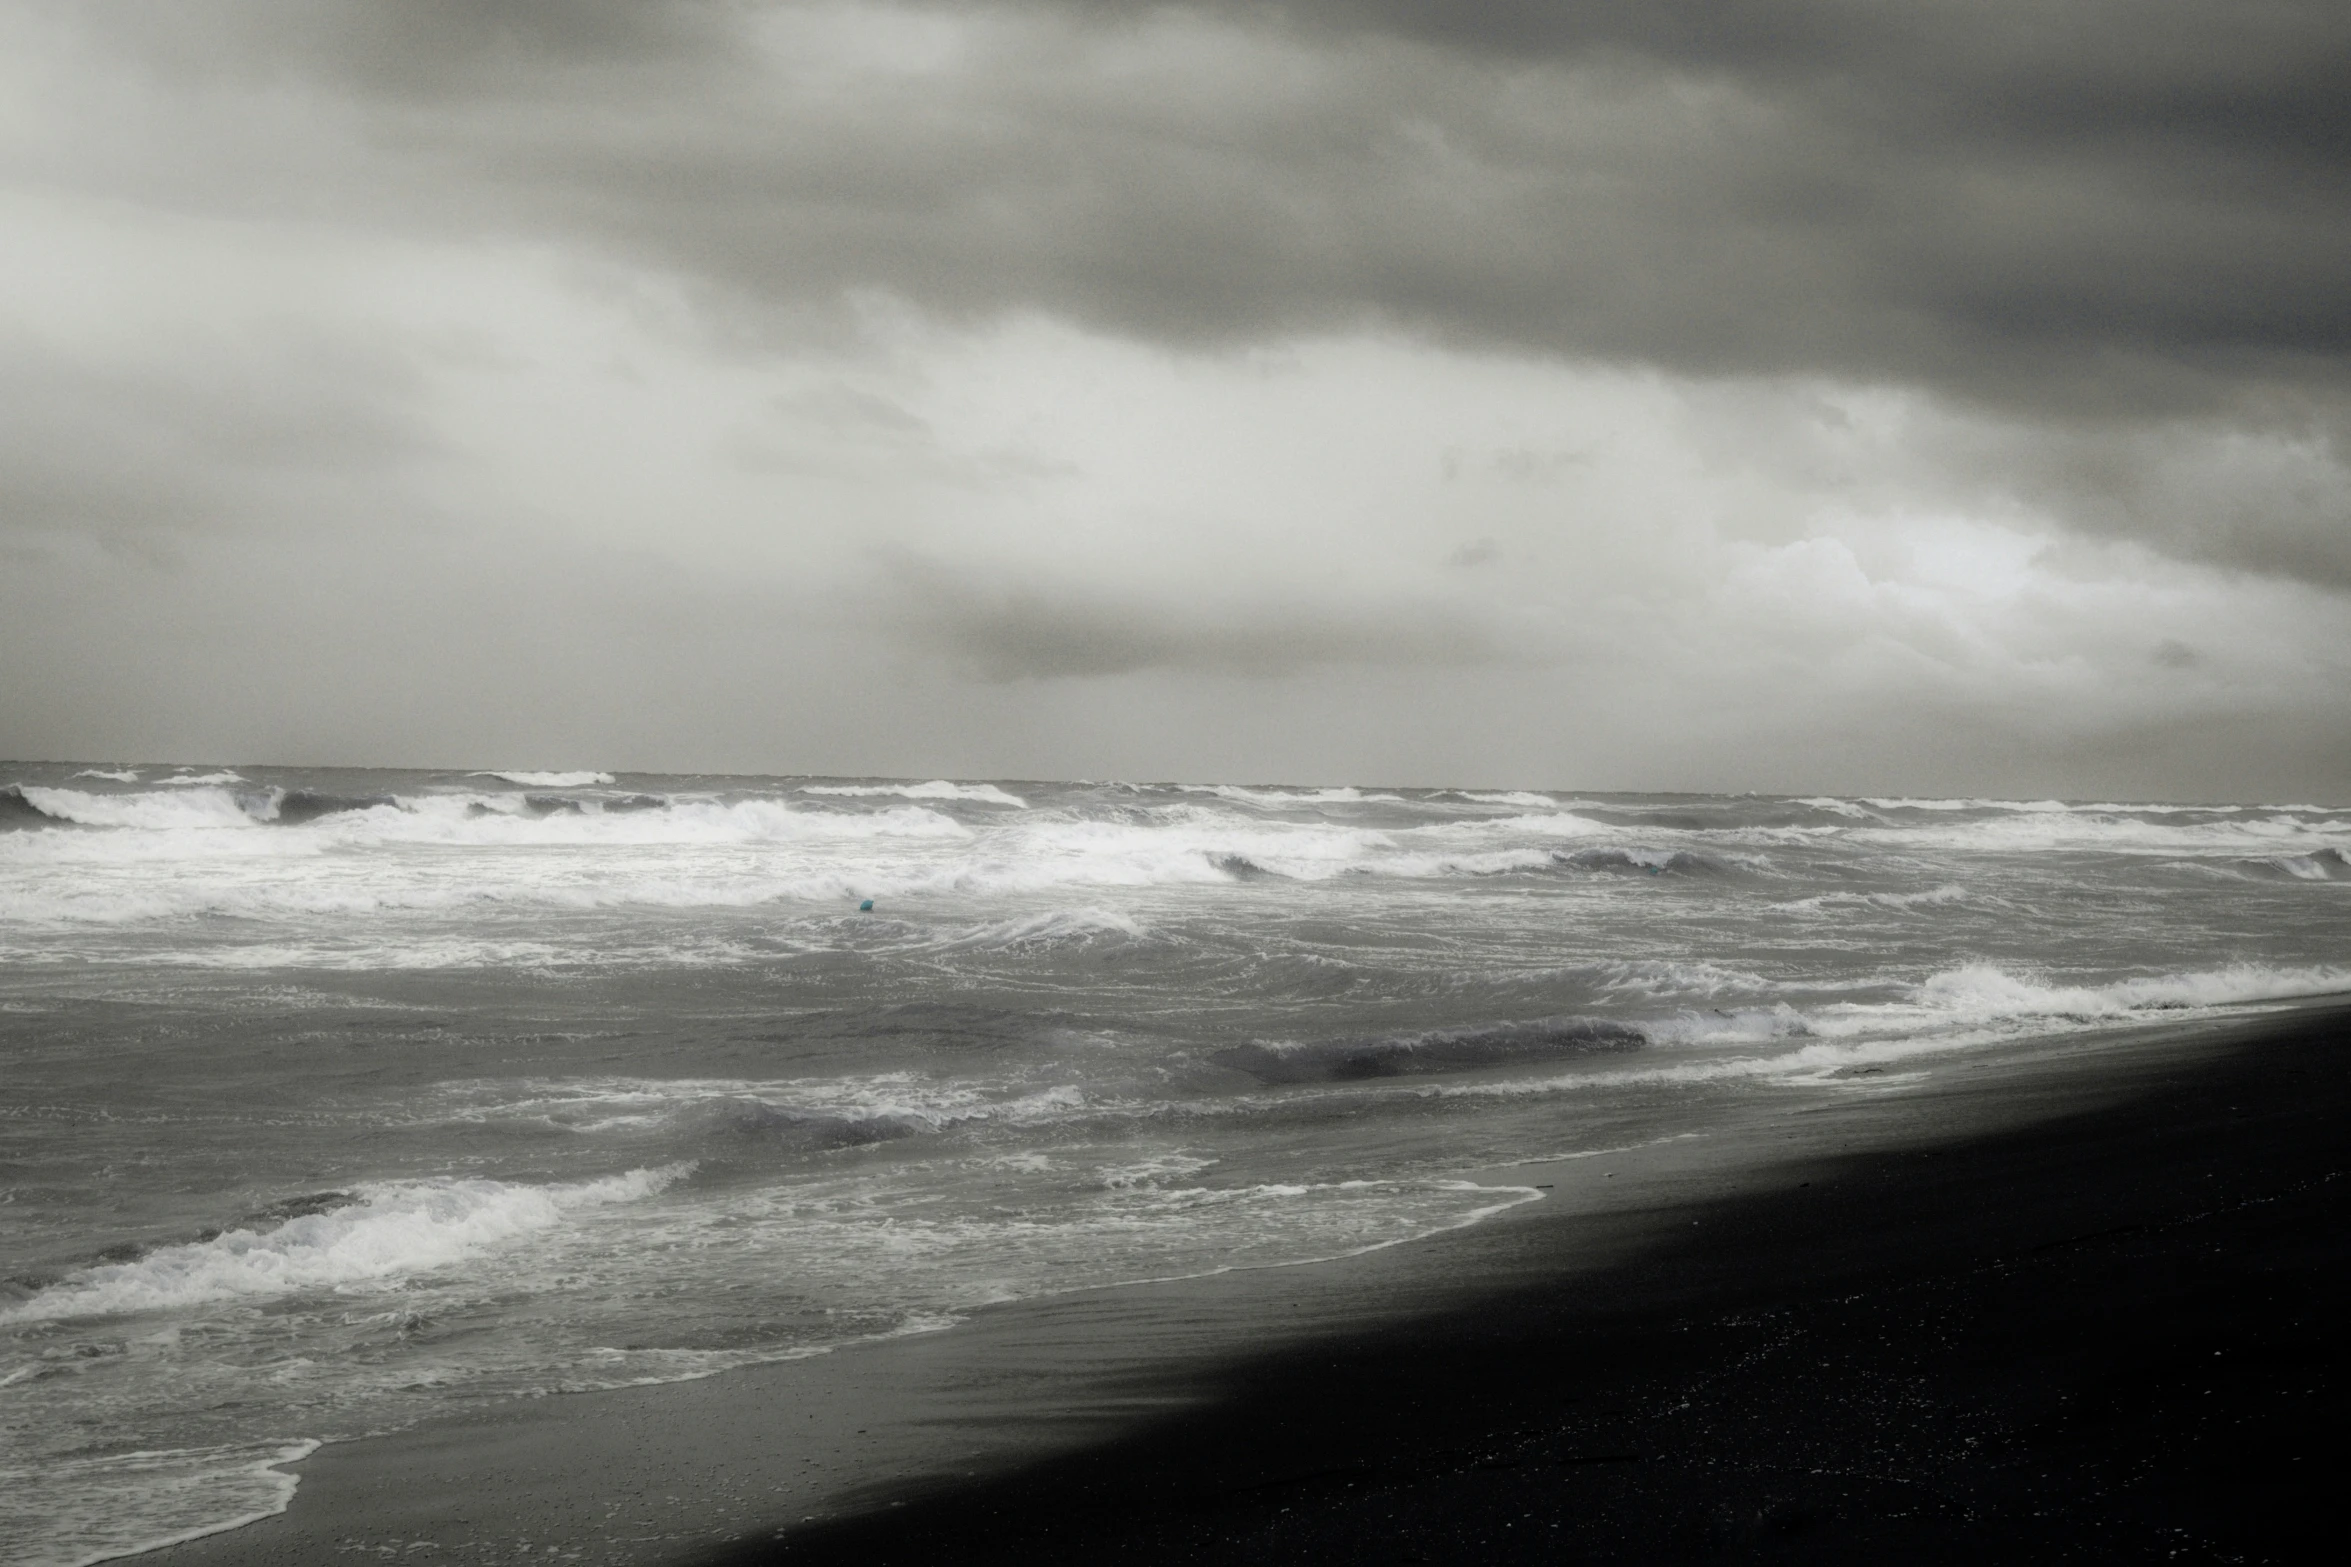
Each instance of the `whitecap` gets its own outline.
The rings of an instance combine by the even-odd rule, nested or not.
[[[577,788],[613,784],[616,778],[611,773],[585,770],[568,771],[487,770],[475,773],[470,776],[496,778],[519,786],[556,789]]]
[[[822,796],[891,796],[920,800],[954,800],[1003,805],[1026,809],[1027,801],[991,784],[971,784],[940,779],[919,783],[857,784],[814,784],[802,786],[800,793]]]
[[[235,1228],[202,1241],[160,1247],[132,1261],[85,1268],[0,1314],[0,1322],[20,1322],[132,1313],[379,1281],[457,1264],[473,1252],[552,1227],[574,1210],[653,1196],[692,1170],[686,1163],[565,1185],[531,1185],[484,1179],[451,1179],[386,1183],[358,1188],[354,1203],[299,1215],[263,1229]]]
[[[250,828],[261,825],[235,794],[216,786],[191,786],[169,792],[144,792],[132,794],[100,794],[77,790],[26,785],[17,786],[21,797],[50,818],[78,825],[163,830],[194,828]]]

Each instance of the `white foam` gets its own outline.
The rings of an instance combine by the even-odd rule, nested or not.
[[[1840,840],[1872,847],[1995,853],[2075,852],[2141,854],[2224,852],[2247,854],[2284,849],[2300,852],[2351,843],[2351,822],[2336,815],[2266,810],[2191,821],[2170,820],[2140,808],[2063,808],[2016,805],[1982,818],[1934,823],[1895,823],[1741,829],[1731,835],[1761,842],[1815,843]],[[1977,802],[1950,802],[1953,811]]]
[[[848,812],[776,799],[681,798],[648,810],[533,812],[518,795],[457,791],[419,795],[282,826],[255,821],[254,808],[274,815],[276,796],[250,803],[217,789],[111,796],[29,788],[27,799],[66,818],[138,831],[0,833],[0,919],[29,928],[126,924],[211,915],[261,919],[401,913],[443,915],[502,909],[748,908],[781,900],[814,904],[944,897],[965,908],[976,898],[1049,894],[1066,889],[1226,884],[1250,867],[1301,882],[1361,874],[1412,879],[1548,869],[1553,847],[1607,834],[1599,824],[1559,811],[1382,830],[1322,821],[1283,821],[1187,801],[1108,819],[1028,811],[967,825],[927,804]],[[278,945],[317,945],[318,931],[268,934]],[[1050,938],[1051,929],[1000,931],[1014,945]],[[464,852],[402,853],[409,845]]]
[[[1971,1020],[2059,1017],[2120,1017],[2149,1011],[2215,1007],[2240,1003],[2319,996],[2351,991],[2351,968],[2325,966],[2287,967],[2242,962],[2216,969],[2128,978],[2099,985],[2054,984],[1990,964],[1968,964],[1933,975],[1918,989],[1920,1003]]]
[[[554,789],[565,789],[614,784],[615,776],[606,772],[582,770],[573,771],[484,770],[470,776],[496,778],[519,786]]]
[[[629,1133],[694,1123],[698,1114],[715,1107],[899,1121],[935,1131],[978,1121],[1026,1127],[1057,1122],[1090,1108],[1086,1094],[1071,1084],[1009,1094],[909,1071],[841,1077],[779,1080],[611,1077],[454,1085],[447,1102],[431,1119],[468,1122],[541,1121],[583,1134]]]
[[[1754,993],[1774,989],[1772,982],[1749,972],[1699,960],[1642,959],[1609,961],[1596,966],[1602,990],[1616,994],[1649,997]]]
[[[2286,855],[2263,857],[2257,861],[2300,880],[2319,882],[2337,881],[2336,870],[2351,870],[2351,853],[2340,847],[2319,850],[2307,855]]]
[[[2021,1029],[2143,1020],[2154,1014],[2351,992],[2351,968],[2242,963],[2214,969],[2127,977],[2100,984],[2064,983],[1990,963],[1970,963],[1937,972],[1918,984],[1903,1001],[1840,1003],[1799,1009],[1783,1003],[1769,1008],[1696,1013],[1647,1027],[1658,1042],[1697,1045],[1791,1038],[1916,1040],[1930,1036],[2006,1037]]]
[[[217,770],[201,774],[184,769],[176,773],[158,780],[159,784],[173,786],[213,786],[244,782],[243,776],[231,770]]]
[[[140,774],[137,770],[128,768],[120,769],[86,768],[69,775],[74,778],[90,778],[126,784],[139,782]]]
[[[2074,809],[2065,802],[2049,799],[2033,801],[1975,798],[1863,797],[1862,803],[1884,810],[1905,809],[1941,812],[1992,810],[2034,814],[2064,813]]]
[[[1401,802],[1402,797],[1391,793],[1367,793],[1352,786],[1341,786],[1303,791],[1252,788],[1232,785],[1183,785],[1185,792],[1206,793],[1225,799],[1256,805],[1318,805],[1375,802]],[[1541,801],[1547,806],[1551,803],[1547,798]]]
[[[1884,819],[1853,802],[1840,798],[1823,796],[1797,798],[1793,803],[1860,820],[1879,821]]]
[[[969,947],[996,950],[1015,950],[1083,944],[1105,938],[1140,940],[1147,935],[1145,926],[1133,917],[1115,909],[1093,906],[1073,909],[1054,909],[997,922],[932,944],[942,950]]]
[[[824,796],[892,796],[921,800],[956,800],[1005,805],[1025,809],[1027,801],[991,784],[969,784],[940,779],[921,783],[806,785],[799,791],[805,794]]]
[[[568,1185],[539,1186],[477,1179],[389,1183],[359,1188],[357,1203],[284,1221],[266,1230],[235,1229],[205,1241],[159,1248],[133,1261],[84,1269],[1,1314],[0,1321],[17,1322],[122,1314],[378,1281],[453,1265],[479,1249],[506,1243],[558,1224],[571,1210],[637,1200],[659,1192],[690,1171],[692,1165],[673,1165]]]
[[[13,1542],[8,1560],[26,1567],[80,1567],[146,1552],[250,1524],[286,1511],[299,1481],[281,1467],[308,1457],[320,1443],[271,1441],[50,1460],[36,1468],[0,1467],[0,1537]]]
[[[1932,887],[1910,892],[1833,892],[1771,905],[1775,910],[1812,913],[1834,908],[1853,908],[1904,911],[1970,902],[1969,890],[1957,883],[1943,883]]]
[[[167,792],[143,792],[135,794],[98,794],[85,791],[27,785],[18,786],[25,800],[46,815],[73,824],[167,832],[186,829],[254,828],[260,825],[231,792],[211,784],[197,785],[194,780],[165,780],[187,786]]]
[[[2039,815],[2132,813],[2146,815],[2225,815],[2261,812],[2322,812],[2329,809],[2312,805],[2184,804],[2157,802],[2073,802],[2050,799],[2018,800],[1978,797],[1958,798],[1868,797],[1864,803],[1886,809],[1906,809],[1941,812],[1994,811]],[[1828,805],[1832,802],[1815,799],[1801,803]]]
[[[2192,973],[2147,976],[2094,986],[2051,985],[1989,965],[1970,965],[1936,974],[1917,988],[1913,1002],[1800,1009],[1788,1006],[1695,1014],[1646,1027],[1658,1045],[1685,1049],[1786,1043],[1769,1054],[1705,1054],[1547,1075],[1465,1083],[1421,1084],[1389,1090],[1446,1098],[1517,1097],[1586,1092],[1596,1087],[1645,1083],[1698,1083],[1745,1079],[1819,1083],[1836,1080],[1867,1066],[1887,1066],[2048,1033],[2136,1022],[2173,1012],[2351,992],[2351,968],[2281,968],[2248,964]]]
[[[1199,1174],[1215,1166],[1220,1161],[1214,1158],[1190,1155],[1178,1151],[1165,1153],[1123,1165],[1104,1167],[1097,1172],[1097,1180],[1105,1189],[1120,1190],[1160,1186]]]

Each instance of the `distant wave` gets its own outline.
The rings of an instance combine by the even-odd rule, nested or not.
[[[1318,805],[1375,802],[1401,802],[1403,797],[1392,793],[1366,793],[1352,786],[1342,786],[1302,791],[1223,785],[1183,785],[1185,792],[1210,794],[1221,798],[1254,805]],[[1545,798],[1541,803],[1547,806],[1552,802]]]
[[[299,1202],[293,1215],[261,1228],[239,1227],[195,1242],[161,1247],[131,1260],[82,1269],[0,1315],[0,1322],[114,1315],[369,1282],[456,1264],[472,1252],[554,1226],[573,1210],[641,1199],[659,1192],[692,1170],[683,1164],[566,1185],[531,1185],[479,1179],[388,1183],[362,1189],[351,1202],[338,1192]]]
[[[917,800],[960,800],[1027,808],[1027,801],[990,784],[967,784],[940,779],[921,783],[899,784],[819,784],[802,786],[800,793],[822,796],[893,796]]]
[[[212,772],[198,773],[183,771],[154,781],[160,785],[180,787],[199,786],[210,786],[246,782],[242,775],[230,770],[217,770]]]
[[[2323,808],[2305,805],[2184,804],[2157,802],[2073,802],[2050,799],[2014,800],[1980,797],[1950,798],[1914,797],[1864,797],[1860,803],[1886,810],[1905,810],[1939,812],[1988,811],[2041,815],[2128,813],[2146,815],[2208,814],[2227,815],[2266,811],[2315,811]],[[1832,808],[1843,802],[1818,799],[1806,802]]]
[[[1821,827],[1787,826],[1733,828],[1723,836],[1759,843],[1817,843],[1826,840],[1909,849],[2005,853],[2068,851],[2138,854],[2167,854],[2288,849],[2295,853],[2351,842],[2351,818],[2340,812],[2275,808],[2200,810],[2118,807],[2041,809],[2022,805],[1971,817],[1900,821],[1888,820]]]
[[[469,776],[496,778],[523,787],[562,789],[614,784],[614,774],[597,771],[484,770]]]
[[[119,769],[85,768],[69,775],[74,778],[91,778],[120,783],[137,783],[141,777],[136,769]]]
[[[1553,854],[1555,863],[1583,870],[1634,875],[1646,874],[1724,877],[1736,875],[1747,868],[1728,859],[1684,850],[1663,850],[1640,846],[1611,846],[1589,848]]]

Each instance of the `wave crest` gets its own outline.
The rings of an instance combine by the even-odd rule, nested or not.
[[[918,800],[951,800],[995,804],[1027,809],[1027,801],[991,784],[967,784],[941,779],[922,783],[856,784],[815,784],[802,786],[799,792],[809,795],[851,797],[889,796]]]
[[[559,1223],[570,1211],[651,1197],[692,1171],[692,1164],[678,1164],[568,1185],[537,1186],[482,1179],[389,1183],[359,1190],[356,1201],[310,1207],[265,1228],[238,1227],[192,1243],[160,1247],[131,1260],[85,1268],[0,1314],[0,1321],[29,1321],[124,1314],[382,1280],[455,1264],[479,1249],[516,1240]]]
[[[483,770],[469,776],[494,778],[523,787],[561,789],[609,785],[615,782],[615,776],[606,772],[582,770],[569,771]]]

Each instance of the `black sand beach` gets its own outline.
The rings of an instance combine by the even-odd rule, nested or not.
[[[1950,1061],[1890,1102],[1858,1081],[1850,1107],[1756,1121],[1742,1133],[1488,1175],[1558,1193],[1494,1222],[1345,1262],[1079,1294],[988,1311],[960,1329],[687,1384],[511,1405],[315,1455],[287,1515],[152,1556],[163,1564],[327,1561],[354,1550],[413,1559],[844,1563],[1824,1559],[2302,1560],[2331,1515],[2346,1287],[2344,1162],[2351,1014],[2329,1008],[2213,1033],[2158,1029],[2067,1044],[2068,1064]]]

